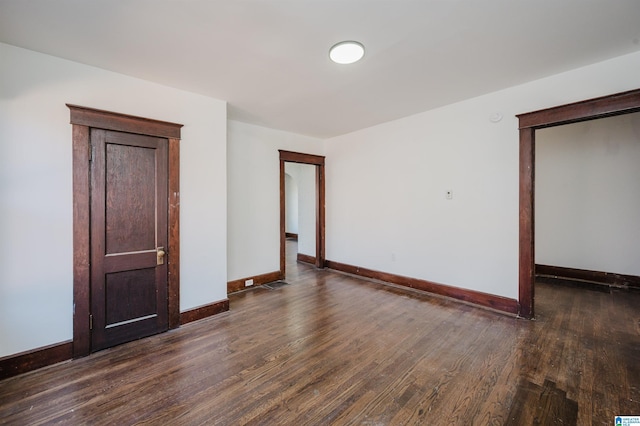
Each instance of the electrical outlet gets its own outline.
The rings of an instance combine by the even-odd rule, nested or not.
[[[249,280],[245,280],[245,287],[253,286],[254,284],[254,280],[252,279],[247,279]]]
[[[452,190],[447,190],[446,193],[446,198],[447,200],[451,200],[453,198],[453,194]]]

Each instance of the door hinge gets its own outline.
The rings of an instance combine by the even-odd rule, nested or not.
[[[89,145],[89,149],[88,158],[90,162],[92,161],[92,157],[93,157],[92,153],[93,153],[92,145],[90,143]]]
[[[90,326],[90,330],[94,329],[93,328],[93,315],[90,314],[89,317]]]

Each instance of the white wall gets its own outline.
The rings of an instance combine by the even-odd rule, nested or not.
[[[298,253],[304,254],[315,257],[316,255],[316,166],[308,164],[293,163],[287,162],[285,165],[285,169],[296,182],[298,190],[298,194],[297,198],[298,206],[297,210],[298,216]]]
[[[323,144],[321,140],[309,137],[229,120],[228,125],[227,169],[228,173],[228,227],[227,231],[228,251],[228,280],[234,280],[272,272],[279,270],[280,231],[279,212],[279,149],[312,154],[323,155]]]
[[[294,178],[289,174],[285,172],[285,232],[289,233],[298,234],[298,206],[299,202],[298,197],[298,186]],[[285,165],[285,171],[286,169],[286,163]]]
[[[226,299],[226,102],[220,101],[0,43],[0,354],[0,357],[72,339],[73,288],[72,277],[72,165],[70,112],[64,103],[68,103],[185,124],[182,130],[181,156],[181,310]]]
[[[517,299],[518,294],[518,123],[514,115],[640,87],[640,56],[639,52],[394,121],[327,140],[326,144],[327,202],[327,259],[354,265]],[[488,118],[495,112],[501,112],[505,118],[495,125]],[[453,200],[445,200],[446,190],[453,190]]]
[[[539,130],[536,134],[536,146],[535,219],[536,263],[549,265],[640,276],[640,190],[640,113],[626,115]]]

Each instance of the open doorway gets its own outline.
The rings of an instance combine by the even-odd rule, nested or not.
[[[313,255],[302,252],[301,260],[312,263],[318,268],[323,268],[325,261],[325,193],[324,170],[324,157],[315,155],[280,150],[280,275],[283,280],[286,275],[286,263],[287,211],[286,195],[287,189],[286,182],[288,173],[291,178],[295,174],[298,178],[296,183],[304,193],[303,197],[308,197],[312,192],[313,202],[298,204],[304,211],[311,205],[313,216],[306,212],[302,223],[297,223],[298,235],[303,237],[304,251],[313,251]],[[298,194],[298,200],[300,200],[301,190]],[[302,228],[303,235],[299,235]],[[306,223],[309,218],[311,223]]]
[[[519,123],[520,162],[519,193],[519,316],[526,318],[534,318],[535,243],[534,194],[535,170],[535,140],[536,130],[550,127],[636,112],[640,111],[640,89],[630,91],[528,113],[518,115]]]
[[[286,250],[286,258],[315,265],[316,255],[316,226],[317,222],[316,189],[316,166],[308,164],[285,162],[285,207],[286,211],[285,218],[285,234],[287,239]]]
[[[540,280],[608,292],[615,288],[622,289],[635,288],[640,282],[640,229],[637,225],[637,219],[640,215],[640,194],[637,189],[640,174],[640,113],[633,113],[537,130],[535,160],[535,253],[536,285]]]

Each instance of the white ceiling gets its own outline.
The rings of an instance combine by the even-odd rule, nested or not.
[[[628,53],[640,50],[640,0],[627,0],[101,0],[0,0],[0,41],[22,47],[228,101],[229,118],[283,130],[324,138],[338,135]],[[358,40],[366,46],[365,59],[353,65],[336,65],[328,59],[328,48],[342,40]]]

